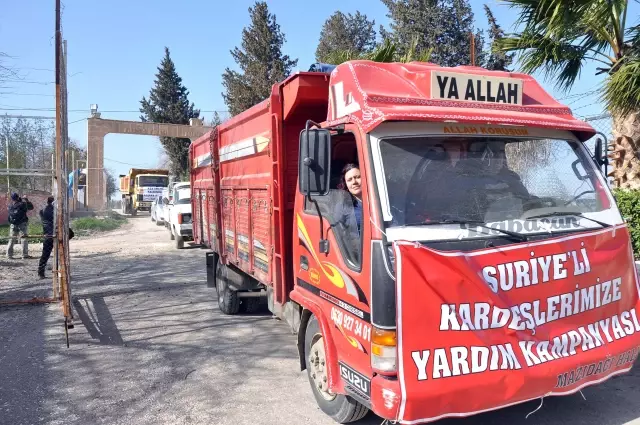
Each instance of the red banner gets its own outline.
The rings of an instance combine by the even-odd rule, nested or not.
[[[422,423],[450,416],[467,416],[550,395],[571,394],[585,386],[601,382],[614,375],[628,371],[640,351],[640,329],[639,289],[628,231],[624,225],[565,237],[472,252],[441,252],[408,243],[396,244],[398,315],[399,372],[402,395],[399,420],[403,423]]]

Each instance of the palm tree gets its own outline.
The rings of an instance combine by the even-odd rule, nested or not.
[[[367,53],[360,53],[349,50],[343,51],[332,51],[327,57],[326,62],[334,65],[338,65],[350,60],[370,60],[376,62],[395,62],[408,63],[414,61],[425,62],[429,62],[432,50],[433,49],[417,52],[418,37],[415,36],[405,54],[399,54],[397,45],[388,39],[386,39],[371,52]]]
[[[635,21],[635,26],[627,25],[629,0],[503,0],[520,11],[517,23],[523,25],[521,32],[504,38],[496,43],[496,48],[504,52],[519,52],[522,71],[529,74],[542,69],[546,78],[555,78],[557,88],[567,90],[571,88],[585,63],[592,62],[597,64],[597,74],[607,74],[599,90],[607,108],[612,115],[614,126],[614,140],[609,148],[613,166],[610,175],[616,188],[640,189],[640,159],[638,155],[640,147],[640,24]]]

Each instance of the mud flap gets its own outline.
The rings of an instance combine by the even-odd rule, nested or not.
[[[206,255],[207,284],[207,287],[212,288],[216,288],[216,268],[218,261],[218,254],[215,252],[207,252]]]

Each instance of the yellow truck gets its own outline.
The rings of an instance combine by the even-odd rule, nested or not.
[[[122,195],[122,210],[124,214],[130,214],[136,217],[138,211],[150,211],[152,203],[157,197],[162,195],[163,189],[167,188],[169,184],[169,171],[162,169],[144,169],[132,168],[127,175],[120,175],[120,191]]]

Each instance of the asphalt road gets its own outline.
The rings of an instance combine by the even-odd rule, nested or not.
[[[205,286],[204,250],[192,247],[179,251],[174,248],[166,230],[151,223],[147,215],[132,218],[127,227],[103,236],[72,241],[73,286],[76,327],[70,331],[70,348],[66,348],[60,307],[56,305],[9,307],[0,307],[0,425],[69,424],[190,424],[302,424],[327,425],[335,423],[317,408],[304,372],[299,372],[294,337],[284,323],[274,320],[267,311],[251,316],[224,316],[218,311],[213,290]],[[550,425],[572,423],[600,425],[640,424],[640,368],[583,392],[586,402],[580,395],[546,398],[542,408],[525,420],[525,416],[539,406],[538,401],[469,418],[446,420],[438,423],[460,425],[526,423]],[[35,263],[0,263],[0,300],[37,293],[47,294],[47,284],[33,279]],[[25,267],[24,278],[10,282],[1,277],[9,267]],[[383,420],[370,413],[358,425],[382,424]]]

